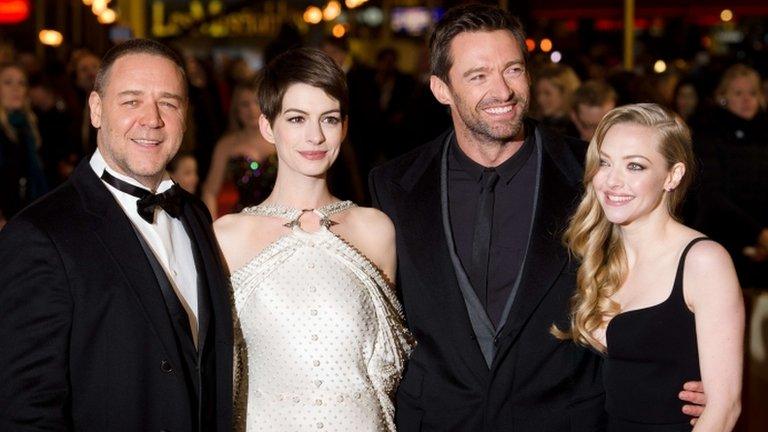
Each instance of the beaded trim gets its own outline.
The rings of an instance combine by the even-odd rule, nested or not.
[[[349,200],[344,201],[338,201],[330,203],[316,209],[304,209],[304,210],[282,206],[274,204],[262,204],[255,206],[245,208],[241,212],[261,216],[279,217],[286,219],[292,222],[296,221],[303,213],[313,211],[322,218],[327,218],[333,215],[355,206],[353,202]]]

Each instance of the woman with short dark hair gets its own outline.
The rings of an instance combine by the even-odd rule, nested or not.
[[[396,267],[394,226],[387,216],[375,209],[357,207],[330,194],[326,179],[328,170],[337,156],[347,129],[347,88],[342,70],[327,56],[318,50],[302,48],[278,56],[266,67],[258,98],[263,112],[259,122],[264,138],[276,147],[278,169],[274,189],[262,204],[246,208],[240,213],[221,217],[214,226],[231,275],[237,320],[235,413],[239,430],[298,430],[395,431],[393,397],[413,342],[407,329],[392,284]]]

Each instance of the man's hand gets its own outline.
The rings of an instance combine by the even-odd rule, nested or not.
[[[706,395],[704,392],[703,382],[699,381],[692,381],[684,383],[683,390],[679,393],[678,398],[688,403],[682,407],[682,411],[687,415],[693,417],[689,422],[694,425],[703,412],[706,402]]]

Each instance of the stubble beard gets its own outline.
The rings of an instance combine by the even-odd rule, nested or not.
[[[165,172],[165,167],[170,159],[155,166],[153,161],[132,160],[130,155],[128,149],[119,150],[109,145],[99,145],[102,156],[109,166],[122,174],[132,178],[151,189],[154,189],[160,182],[164,176]],[[108,141],[114,138],[106,137]]]
[[[480,143],[487,143],[493,145],[505,144],[518,138],[523,128],[524,117],[527,115],[529,104],[528,99],[517,96],[514,97],[513,102],[522,107],[519,114],[511,122],[504,125],[497,131],[492,125],[482,120],[479,113],[484,105],[488,105],[490,102],[481,102],[474,108],[468,108],[464,101],[454,95],[455,100],[458,100],[461,108],[456,110],[466,130]]]

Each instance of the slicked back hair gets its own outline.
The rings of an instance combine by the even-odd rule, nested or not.
[[[260,108],[271,125],[282,110],[283,98],[289,87],[294,84],[301,83],[322,89],[329,96],[339,101],[340,109],[340,115],[344,120],[347,116],[349,107],[347,86],[345,74],[333,60],[325,53],[315,48],[297,48],[286,52],[273,59],[262,71],[262,78],[258,96]]]
[[[468,4],[449,9],[437,24],[430,38],[430,62],[431,74],[436,76],[445,82],[449,84],[449,71],[453,62],[450,51],[451,42],[458,35],[465,32],[489,32],[499,30],[505,30],[510,31],[518,44],[526,64],[528,63],[528,51],[525,41],[526,37],[521,23],[515,16],[495,6],[480,4]]]
[[[183,89],[187,89],[185,68],[183,59],[176,51],[161,43],[150,39],[132,39],[119,44],[109,49],[102,59],[101,65],[97,73],[94,84],[94,89],[99,95],[103,95],[103,91],[106,86],[111,68],[118,59],[128,55],[137,54],[145,54],[158,56],[167,59],[176,65],[183,78],[184,82]]]

